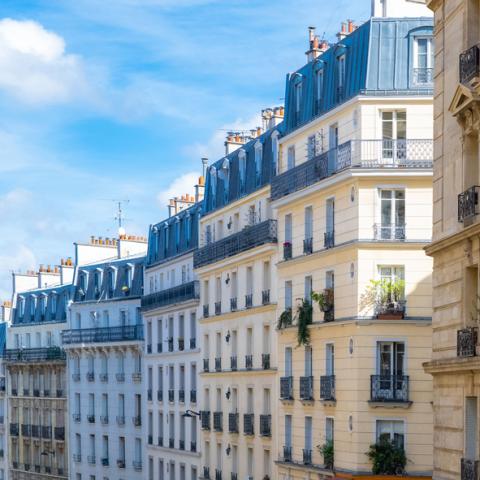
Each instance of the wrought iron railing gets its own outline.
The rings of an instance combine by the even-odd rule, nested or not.
[[[251,355],[245,355],[245,366],[246,370],[251,370],[253,367],[253,355],[249,354]]]
[[[476,356],[476,349],[478,338],[478,327],[469,327],[457,331],[457,357],[471,357]]]
[[[101,343],[121,341],[143,340],[143,325],[130,325],[124,326],[98,328],[79,329],[69,330],[62,331],[62,343],[65,344],[88,343]]]
[[[409,402],[409,377],[402,375],[371,375],[371,402]]]
[[[185,390],[182,388],[178,390],[178,399],[180,403],[185,403]]]
[[[283,461],[286,462],[291,462],[292,460],[292,447],[290,446],[284,446],[283,449]]]
[[[303,400],[309,400],[307,401],[313,400],[313,376],[307,376],[303,377],[300,377],[300,399]]]
[[[262,291],[262,305],[266,305],[270,304],[270,289],[267,289]]]
[[[141,305],[143,310],[149,310],[187,301],[197,299],[199,298],[199,281],[192,281],[187,283],[141,297]]]
[[[223,412],[219,411],[213,413],[213,425],[214,431],[218,432],[222,432],[223,430]]]
[[[332,231],[328,231],[324,232],[324,246],[326,249],[333,248],[335,245],[335,234],[334,230],[330,230]]]
[[[216,357],[215,360],[215,370],[216,372],[220,372],[222,370],[222,366],[221,357]]]
[[[230,299],[230,310],[233,312],[237,310],[237,297],[234,297]]]
[[[292,400],[293,398],[293,376],[286,376],[280,378],[280,396],[281,400]]]
[[[173,403],[175,399],[175,394],[174,389],[169,389],[168,392],[168,401],[171,403]]]
[[[196,348],[196,338],[190,338],[189,344],[189,348],[192,350]]]
[[[327,375],[325,376],[321,376],[320,381],[320,396],[321,400],[335,400],[335,375]]]
[[[209,316],[209,306],[210,305],[207,304],[203,305],[203,316],[204,318],[208,318]]]
[[[461,222],[465,221],[467,219],[475,217],[476,215],[480,213],[479,200],[480,186],[473,186],[468,189],[462,193],[458,195],[458,221]]]
[[[248,414],[244,414],[243,421],[244,419],[244,434],[247,435],[254,435],[254,414],[252,413],[246,413]]]
[[[433,86],[433,68],[423,68],[414,68],[412,72],[412,82],[414,86]]]
[[[310,449],[303,449],[303,464],[308,465],[310,465],[312,462],[312,450]]]
[[[286,261],[292,259],[293,255],[293,247],[291,242],[284,242],[283,247],[283,259]]]
[[[271,436],[271,415],[267,414],[261,414],[260,417],[260,435],[263,436]]]
[[[46,347],[44,348],[13,349],[6,349],[4,356],[4,360],[7,362],[31,362],[54,361],[66,361],[66,354],[64,350],[59,347]]]
[[[209,360],[208,358],[204,358],[203,361],[203,371],[205,372],[209,372]]]
[[[239,433],[239,414],[237,413],[229,413],[228,421],[229,429],[229,433]]]
[[[377,240],[405,240],[406,236],[406,228],[405,224],[374,224],[374,239]]]
[[[477,460],[461,458],[461,473],[460,480],[479,480],[479,468],[480,462]]]
[[[216,469],[215,472],[215,480],[222,480],[222,471],[218,469]]]
[[[460,54],[459,59],[459,79],[460,83],[466,83],[476,77],[480,76],[480,49],[478,45],[474,45]]]
[[[200,412],[201,422],[201,428],[205,430],[210,430],[211,426],[210,425],[210,411],[202,411]]]
[[[277,224],[276,220],[267,220],[260,223],[246,227],[241,231],[198,249],[194,254],[194,268],[198,268],[210,264],[237,254],[268,243],[277,243]]]
[[[64,441],[65,439],[65,427],[55,427],[54,430],[54,436],[55,440]]]
[[[245,308],[248,309],[253,307],[253,293],[251,293],[245,295]]]
[[[265,371],[266,370],[270,369],[270,355],[269,353],[266,353],[262,354],[262,367]]]
[[[311,254],[313,251],[313,238],[311,237],[307,238],[306,237],[303,241],[303,253],[306,254]]]
[[[215,315],[221,315],[222,312],[221,301],[217,301],[219,302],[215,302]]]
[[[191,389],[193,390],[190,390],[190,402],[192,403],[196,403],[197,401],[197,391],[195,389]]]
[[[230,367],[232,371],[236,371],[238,367],[237,364],[238,364],[237,360],[237,356],[231,356],[230,359]]]
[[[210,478],[210,468],[205,466],[203,468],[203,477],[205,480],[209,480]]]

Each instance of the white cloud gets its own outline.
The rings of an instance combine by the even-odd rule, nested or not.
[[[181,196],[187,193],[194,196],[194,187],[198,182],[199,177],[197,172],[190,172],[180,176],[176,179],[165,189],[157,195],[157,199],[161,207],[167,206],[170,199],[177,196]]]
[[[7,18],[0,20],[0,88],[24,102],[31,104],[44,104],[61,103],[84,96],[88,88],[83,66],[80,57],[65,53],[65,41],[55,33],[48,31],[41,25],[33,21],[19,21]]]

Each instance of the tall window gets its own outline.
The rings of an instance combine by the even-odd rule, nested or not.
[[[397,420],[377,420],[376,425],[376,433],[377,441],[386,440],[392,441],[396,446],[400,448],[404,448],[404,422]]]
[[[323,98],[323,88],[324,74],[323,69],[320,69],[316,71],[315,78],[315,107],[317,115],[320,112],[321,108],[321,102]]]
[[[386,240],[405,239],[405,190],[402,189],[388,190],[381,189],[379,193],[380,195],[381,210],[380,214],[381,218],[381,222],[380,229],[376,231],[377,236],[379,236],[379,239]]]
[[[292,145],[288,147],[287,152],[287,170],[289,170],[295,167],[295,147],[296,146]]]
[[[278,132],[274,131],[271,136],[272,146],[272,174],[275,175],[277,174],[278,166],[279,147],[278,136]]]
[[[390,283],[395,283],[400,280],[404,280],[405,277],[404,268],[403,266],[395,266],[385,265],[383,266],[379,266],[378,269],[379,275],[381,280]],[[400,293],[400,299],[404,299],[405,293],[404,291]],[[389,298],[389,301],[394,301],[399,299]]]
[[[292,416],[290,415],[286,415],[285,418],[285,445],[288,449],[292,447]]]
[[[307,139],[307,159],[310,160],[314,158],[316,154],[316,135],[314,134],[310,135]]]
[[[262,176],[262,166],[263,148],[261,143],[259,142],[258,141],[255,145],[255,166],[256,184],[257,188],[260,184],[261,186]]]
[[[293,295],[292,282],[290,281],[286,281],[285,284],[285,310],[291,310],[293,306]]]
[[[246,191],[246,154],[245,152],[242,148],[239,152],[238,156],[239,168],[240,190],[240,194],[244,194]]]
[[[407,151],[406,147],[407,129],[407,122],[406,111],[382,111],[382,158],[377,160],[381,163],[390,163],[405,160]]]
[[[300,121],[300,117],[302,101],[303,89],[303,83],[304,82],[300,81],[295,85],[295,122],[297,125]]]
[[[432,84],[433,80],[433,74],[432,76],[434,58],[433,45],[433,37],[419,37],[415,39],[414,48],[413,83],[416,85]]]
[[[344,54],[337,58],[337,101],[342,101],[345,97],[345,86],[346,64],[346,55]]]

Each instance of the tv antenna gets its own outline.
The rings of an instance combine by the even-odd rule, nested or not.
[[[124,222],[126,219],[123,214],[124,212],[124,206],[129,204],[129,199],[124,199],[122,200],[113,200],[117,205],[117,213],[115,217],[115,219],[118,223],[118,231],[119,235],[124,235],[125,233]]]

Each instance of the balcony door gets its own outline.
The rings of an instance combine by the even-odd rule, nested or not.
[[[406,130],[407,126],[406,111],[382,111],[382,149],[380,163],[388,165],[391,164],[395,164],[399,161],[405,162],[406,158]]]
[[[334,124],[329,127],[329,142],[328,165],[328,172],[329,174],[333,173],[336,169],[337,161],[338,134],[338,125]]]
[[[387,190],[382,189],[380,192],[380,230],[376,233],[379,234],[381,240],[401,240],[405,239],[405,190],[401,189]]]
[[[328,376],[332,376],[336,373],[334,373],[335,369],[334,362],[334,344],[330,343],[326,345],[326,375]]]
[[[402,393],[402,389],[404,384],[403,379],[405,372],[405,344],[402,342],[378,342],[377,347],[377,374],[380,375],[379,386],[379,394],[382,398],[387,399],[403,398]]]

